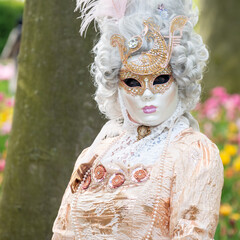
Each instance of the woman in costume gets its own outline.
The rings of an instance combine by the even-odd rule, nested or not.
[[[199,132],[197,121],[189,114],[199,100],[201,92],[200,80],[208,57],[208,52],[199,35],[194,32],[193,28],[197,22],[197,16],[192,10],[191,1],[181,0],[78,0],[78,6],[81,11],[83,20],[81,30],[82,35],[91,21],[95,20],[100,31],[100,38],[93,50],[95,57],[92,72],[97,88],[95,98],[101,111],[110,119],[103,128],[91,146],[82,152],[77,161],[70,181],[63,198],[53,229],[53,240],[114,240],[125,240],[196,239],[213,240],[218,220],[221,193],[223,182],[223,168],[217,147],[204,135]]]

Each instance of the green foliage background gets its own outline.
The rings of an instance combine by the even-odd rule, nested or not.
[[[0,46],[0,53],[1,53],[5,44],[7,39],[10,32],[16,25],[18,19],[22,16],[23,12],[24,4],[23,2],[15,1],[0,0]]]
[[[209,63],[204,77],[203,86],[204,91],[208,92],[216,86],[224,86],[229,93],[240,93],[240,81],[238,80],[240,75],[239,61],[240,57],[240,46],[239,48],[240,38],[239,30],[240,16],[239,12],[240,6],[240,0],[230,0],[226,1],[222,0],[199,0],[200,18],[199,24],[200,26],[200,33],[203,37],[204,42],[207,44],[210,54]]]

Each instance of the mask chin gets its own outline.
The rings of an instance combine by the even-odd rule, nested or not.
[[[155,94],[152,94],[151,98],[147,99],[147,101],[143,94],[142,96],[133,96],[126,92],[123,88],[119,88],[119,96],[122,102],[122,110],[124,118],[124,121],[129,121],[133,123],[148,126],[156,126],[162,123],[171,117],[175,111],[177,107],[179,101],[178,96],[178,88],[176,84],[177,83],[173,83],[169,89],[163,94],[159,93]]]

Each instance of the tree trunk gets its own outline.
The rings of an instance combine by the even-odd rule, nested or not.
[[[207,91],[216,86],[225,86],[229,92],[235,93],[240,91],[240,83],[239,79],[240,73],[239,61],[240,57],[239,38],[239,31],[240,13],[239,15],[240,4],[240,0],[227,0],[229,1],[221,0],[200,0],[200,7],[202,11],[200,18],[200,30],[210,50],[210,60],[207,72],[204,78],[204,84],[206,91]]]
[[[92,98],[93,91],[92,82],[87,67],[92,60],[89,53],[92,46],[91,38],[95,33],[88,34],[88,40],[81,39],[78,32],[80,23],[77,19],[79,13],[73,13],[75,6],[75,1],[43,0],[26,0],[23,23],[23,33],[19,59],[19,77],[12,132],[9,143],[7,162],[4,178],[3,189],[0,204],[0,240],[47,240],[51,238],[51,229],[58,210],[63,192],[69,179],[75,161],[81,150],[90,144],[103,122]]]

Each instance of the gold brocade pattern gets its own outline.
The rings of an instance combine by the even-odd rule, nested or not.
[[[158,206],[156,219],[150,239],[153,240],[174,240],[185,239],[212,240],[217,226],[222,186],[223,184],[223,168],[217,147],[201,133],[189,129],[182,132],[171,144],[168,150],[165,161],[165,168],[163,177],[162,190]],[[103,180],[99,182],[93,178],[91,183],[87,189],[72,194],[70,187],[66,189],[59,212],[54,224],[53,231],[54,232],[52,240],[78,240],[74,231],[74,225],[80,235],[80,240],[142,240],[148,230],[152,220],[152,214],[157,186],[156,181],[160,173],[154,165],[149,167],[145,170],[149,173],[149,178],[142,182],[133,182],[134,170],[138,168],[130,169],[121,166],[120,172],[124,174],[125,180],[124,184],[117,188],[110,188],[108,184],[110,177],[117,171],[109,166],[103,166],[108,173]],[[106,149],[111,142],[105,139],[96,151],[99,155]],[[70,215],[70,205],[72,214],[76,216],[77,221],[74,224]],[[72,205],[73,198],[77,196],[76,206]]]

